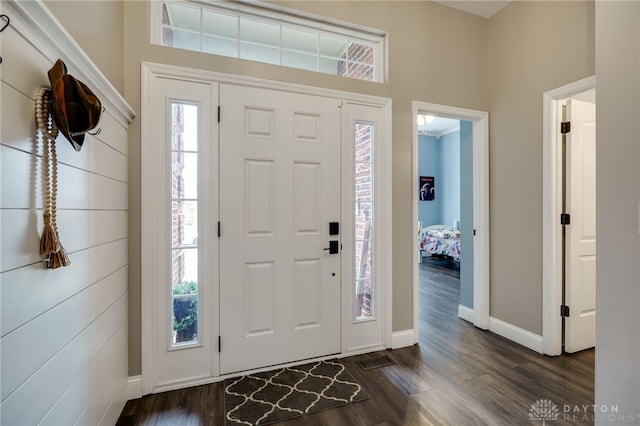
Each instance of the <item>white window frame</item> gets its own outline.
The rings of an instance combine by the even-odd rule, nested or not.
[[[387,35],[384,31],[333,19],[259,1],[238,0],[231,2],[223,2],[203,0],[166,0],[169,2],[252,19],[264,23],[285,25],[289,28],[311,32],[315,34],[347,38],[347,40],[371,46],[374,52],[374,80],[361,80],[378,83],[386,82],[388,68],[387,63],[388,51]],[[151,0],[150,5],[150,44],[162,45],[162,0]],[[281,45],[277,47],[280,52],[280,64],[282,61],[282,53],[284,49]],[[200,34],[202,38],[202,22],[199,22]],[[316,52],[316,58],[321,58],[320,52]],[[314,72],[330,75],[316,69]],[[239,36],[236,40],[240,45],[241,40]],[[305,68],[292,67],[296,69],[309,70]],[[200,52],[207,53],[202,51],[202,40],[201,41]],[[242,58],[238,55],[230,57]],[[342,76],[348,78],[356,77]]]

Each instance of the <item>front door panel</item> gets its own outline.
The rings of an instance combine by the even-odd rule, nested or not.
[[[220,209],[221,227],[220,250],[220,317],[221,343],[220,366],[222,374],[277,364],[340,352],[340,254],[329,254],[329,240],[339,240],[339,235],[329,236],[329,223],[340,219],[340,112],[338,102],[334,99],[263,89],[230,85],[220,85],[221,120],[220,125]]]

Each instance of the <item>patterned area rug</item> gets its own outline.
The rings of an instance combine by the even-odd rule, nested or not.
[[[245,376],[225,381],[225,425],[264,425],[297,417],[325,409],[338,407],[350,403],[365,400],[368,396],[341,363],[336,361],[323,361]]]

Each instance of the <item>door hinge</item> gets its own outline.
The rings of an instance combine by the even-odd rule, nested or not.
[[[221,336],[218,336],[218,351],[220,354],[221,350]]]
[[[570,311],[569,306],[565,305],[561,305],[560,309],[560,313],[561,317],[567,317],[571,316],[569,314]]]
[[[476,236],[476,231],[477,230],[473,229],[473,235]]]
[[[218,221],[217,228],[218,237],[221,237],[221,223],[222,222]]]
[[[221,108],[219,105],[217,108],[217,122],[220,123],[221,119]]]
[[[560,216],[560,224],[563,225],[569,225],[570,223],[570,214],[566,213],[562,213]]]
[[[565,134],[570,132],[571,130],[571,122],[569,121],[565,122],[561,122],[561,134]]]

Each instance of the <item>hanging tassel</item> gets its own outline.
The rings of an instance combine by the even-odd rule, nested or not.
[[[61,267],[69,266],[71,264],[70,260],[66,251],[60,243],[60,248],[57,252],[50,254],[49,259],[49,268],[54,269]]]
[[[49,113],[48,108],[51,98],[51,91],[43,88],[38,91],[36,98],[36,119],[38,127],[41,131],[43,144],[43,160],[44,206],[43,211],[44,227],[40,242],[40,254],[48,256],[47,268],[54,269],[70,265],[70,260],[68,254],[60,242],[57,226],[57,158],[55,141],[59,131]]]
[[[40,244],[40,255],[46,255],[58,252],[61,247],[59,243],[58,238],[55,231],[52,226],[50,220],[50,215],[47,211],[43,213],[44,223],[44,229],[41,237]]]

